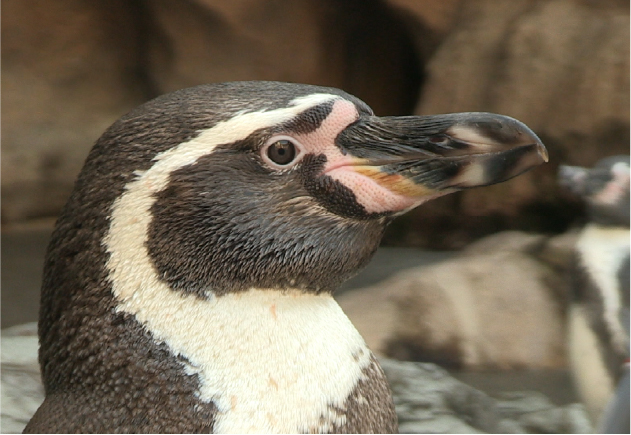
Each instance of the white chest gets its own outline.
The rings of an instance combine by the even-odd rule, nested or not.
[[[191,297],[183,297],[173,292],[161,293],[154,288],[123,302],[121,309],[132,314],[151,331],[155,338],[166,343],[174,353],[184,356],[190,363],[189,372],[198,374],[201,382],[199,399],[217,404],[218,412],[215,421],[215,433],[284,433],[307,432],[343,424],[345,417],[336,413],[330,405],[341,409],[370,362],[370,354],[362,338],[330,295],[307,295],[296,292],[282,293],[276,291],[254,290],[204,301]]]
[[[583,231],[577,243],[577,249],[579,253],[583,264],[587,269],[594,280],[599,284],[600,288],[607,289],[607,292],[617,293],[618,284],[617,281],[617,272],[621,265],[629,253],[630,245],[630,233],[629,229],[620,228],[618,229],[604,229],[595,225],[589,225]]]
[[[591,279],[596,283],[601,292],[604,308],[604,318],[616,345],[622,348],[628,339],[627,335],[620,324],[618,318],[621,302],[619,283],[617,272],[621,266],[623,261],[628,261],[630,245],[630,230],[625,228],[613,229],[604,229],[596,225],[588,225],[583,231],[577,243],[577,249],[582,264],[589,274]]]

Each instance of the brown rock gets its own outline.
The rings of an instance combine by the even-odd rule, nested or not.
[[[148,36],[149,74],[161,93],[202,83],[241,80],[274,80],[325,85],[341,88],[362,98],[380,114],[396,114],[409,113],[415,104],[420,80],[419,60],[415,52],[414,43],[392,10],[381,2],[353,0],[343,2],[331,1],[295,1],[243,0],[227,2],[220,0],[199,0],[174,3],[166,0],[152,0],[146,4],[153,23]]]
[[[611,149],[594,148],[591,155],[585,155],[585,149],[576,147],[576,138],[568,138],[573,134],[591,138],[593,144],[602,144],[602,135],[594,136],[607,125],[629,126],[629,5],[619,2],[619,7],[600,2],[588,2],[573,0],[553,0],[549,1],[521,0],[508,3],[500,0],[464,1],[459,20],[451,33],[429,65],[429,79],[417,110],[420,114],[459,111],[492,111],[513,116],[525,122],[541,135],[560,143],[565,153],[558,155],[577,164],[608,154]],[[628,149],[628,141],[621,137],[610,147]],[[561,152],[553,147],[551,152]]]
[[[364,290],[360,289],[342,294],[338,297],[339,303],[374,351],[398,359],[435,362],[448,366],[472,369],[548,368],[565,366],[564,312],[566,292],[564,280],[565,269],[547,263],[545,257],[552,251],[565,251],[557,240],[551,241],[541,236],[508,231],[482,240],[458,256],[437,264],[404,271],[381,283]]]
[[[561,232],[581,209],[557,191],[555,176],[559,162],[588,165],[603,155],[629,151],[629,6],[620,0],[516,0],[509,2],[501,0],[362,0],[336,1],[252,0],[112,1],[62,0],[52,3],[39,0],[8,0],[3,4],[3,206],[3,223],[57,214],[92,143],[112,121],[144,100],[175,89],[205,82],[252,79],[303,82],[339,87],[364,99],[381,115],[416,113],[434,113],[473,110],[495,111],[517,117],[535,129],[549,147],[552,162],[506,183],[451,195],[428,204],[397,221],[385,239],[390,244],[459,248],[476,239],[505,228]]]
[[[431,56],[442,41],[448,35],[452,28],[459,9],[463,0],[424,0],[420,2],[417,0],[387,0],[387,3],[397,12],[400,19],[408,28],[416,43],[418,55],[422,58],[424,64]]]
[[[88,150],[107,126],[124,113],[145,99],[144,86],[138,74],[138,41],[135,11],[126,0],[102,1],[63,0],[52,2],[41,0],[8,0],[3,3],[2,47],[3,51],[2,74],[3,137],[2,162],[2,220],[6,222],[38,216],[56,215],[65,201]]]

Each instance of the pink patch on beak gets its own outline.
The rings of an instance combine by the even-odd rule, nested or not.
[[[419,204],[417,199],[398,194],[387,188],[381,185],[371,177],[355,171],[356,166],[348,165],[342,165],[325,172],[325,174],[338,181],[353,191],[357,200],[364,208],[369,213],[396,212],[406,210]]]
[[[324,154],[327,159],[323,173],[341,183],[353,192],[358,203],[363,206],[367,213],[398,212],[412,208],[436,196],[415,197],[396,193],[376,180],[384,177],[375,176],[371,178],[370,173],[378,174],[378,168],[369,166],[369,163],[348,155],[344,155],[335,144],[335,140],[339,133],[358,119],[359,115],[355,106],[350,102],[343,100],[336,100],[331,112],[317,130],[307,134],[294,136],[303,145],[307,153],[316,154]]]

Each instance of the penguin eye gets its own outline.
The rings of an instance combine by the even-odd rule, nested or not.
[[[279,165],[286,165],[293,161],[296,155],[296,149],[293,143],[287,140],[278,140],[270,145],[267,149],[267,156],[275,163]]]
[[[278,137],[278,136],[268,141],[268,145],[264,146],[261,152],[263,159],[271,166],[277,169],[282,169],[287,168],[296,163],[303,154],[301,146],[294,141],[287,137]]]

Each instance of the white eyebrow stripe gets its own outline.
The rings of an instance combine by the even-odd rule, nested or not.
[[[301,107],[308,106],[306,107],[314,107],[318,105],[322,104],[338,99],[344,99],[340,96],[332,94],[327,94],[319,93],[317,94],[311,94],[295,98],[290,103],[291,106]]]
[[[293,99],[290,107],[268,111],[246,112],[239,113],[229,120],[221,122],[209,129],[203,131],[195,138],[159,154],[154,157],[156,162],[144,175],[152,180],[152,185],[156,192],[164,189],[170,173],[182,167],[193,163],[203,156],[211,153],[218,145],[236,142],[244,139],[254,132],[263,128],[274,126],[289,121],[304,111],[321,104],[342,98],[331,94],[314,94]]]

